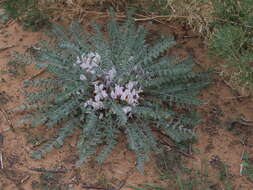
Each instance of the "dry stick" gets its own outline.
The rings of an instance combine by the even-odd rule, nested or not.
[[[243,117],[239,118],[242,119],[240,120],[246,123],[253,123],[253,120],[248,120]]]
[[[7,50],[7,49],[15,47],[17,45],[12,45],[10,46],[5,47],[1,48],[0,47],[0,52],[3,51]]]
[[[230,89],[234,95],[235,93],[237,97],[240,96],[241,96],[239,92],[232,87],[226,80],[222,80],[223,83],[229,88],[230,88]]]
[[[57,173],[65,173],[68,171],[66,170],[48,170],[44,168],[32,168],[28,167],[28,169],[33,170],[31,171],[42,172]]]
[[[246,126],[252,127],[253,125],[253,124],[250,124],[250,123],[238,120],[234,121],[232,121],[231,125],[235,124],[236,123]]]
[[[161,145],[162,144],[166,146],[172,147],[179,153],[189,158],[195,159],[195,157],[193,156],[194,155],[188,154],[179,150],[178,149],[175,145],[172,145],[167,142],[163,141],[161,141]],[[170,139],[171,138],[167,135],[158,130],[153,130],[164,136]]]
[[[0,161],[1,169],[5,168],[4,167],[3,162],[2,152],[3,148],[4,136],[3,137],[2,133],[0,133]]]
[[[3,161],[2,151],[0,149],[0,161],[1,169],[3,169],[4,168]]]
[[[243,141],[243,150],[241,156],[241,161],[242,163],[240,165],[240,173],[239,171],[241,177],[242,175],[243,177],[242,171],[243,173],[243,157],[245,153],[245,144]]]
[[[241,163],[240,166],[240,176],[243,176],[242,171],[243,173],[243,163]]]
[[[242,95],[240,96],[230,97],[226,97],[224,98],[230,100],[239,99],[244,99],[251,98],[251,95],[244,95],[246,96]]]
[[[163,145],[175,148],[176,151],[186,157],[193,159],[195,159],[195,157],[193,155],[189,154],[188,154],[177,149],[177,147],[168,143],[169,142],[161,142],[162,145],[163,143]]]
[[[0,30],[4,28],[6,28],[10,25],[15,23],[15,20],[11,19],[11,20],[7,22],[7,23],[0,27]]]
[[[23,178],[20,182],[20,184],[22,184],[28,180],[29,178],[30,180],[30,177],[32,176],[28,175],[27,176]]]
[[[113,189],[106,188],[102,187],[90,186],[83,185],[82,187],[86,189],[91,189],[104,190],[115,190]]]
[[[127,173],[125,177],[120,183],[118,188],[115,189],[118,190],[122,189],[125,185],[132,172],[134,168],[131,168]]]
[[[138,15],[144,18],[136,18],[135,21],[147,21],[157,19],[164,19],[179,18],[187,18],[187,16],[173,15],[165,15],[153,16],[147,17],[149,16],[140,15]]]
[[[42,70],[28,79],[29,80],[31,80],[37,77],[47,71],[45,70],[47,69],[44,69]]]

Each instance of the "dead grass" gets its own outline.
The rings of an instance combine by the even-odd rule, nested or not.
[[[190,25],[194,30],[198,32],[202,35],[206,37],[210,35],[209,23],[214,20],[212,13],[213,9],[212,5],[210,1],[206,2],[202,0],[165,0],[167,1],[166,5],[157,3],[159,1],[151,0],[140,0],[136,1],[132,0],[40,0],[41,5],[42,9],[51,10],[55,20],[58,20],[64,18],[68,20],[78,19],[83,20],[87,17],[107,17],[108,13],[106,8],[113,7],[117,12],[117,17],[120,19],[124,18],[124,13],[126,9],[131,7],[138,8],[143,7],[138,12],[137,16],[136,21],[154,21],[162,23],[173,21],[186,23]],[[169,14],[161,14],[159,11],[161,9],[168,9]],[[148,11],[156,3],[157,11]]]
[[[206,37],[210,37],[210,30],[209,23],[213,21],[214,21],[214,17],[212,15],[213,11],[213,7],[211,1],[195,0],[180,0],[182,1],[174,0],[167,0],[168,2],[168,6],[172,11],[172,18],[188,24],[193,29],[202,35]]]

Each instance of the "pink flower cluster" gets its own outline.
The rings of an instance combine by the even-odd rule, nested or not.
[[[78,55],[77,59],[76,64],[73,65],[79,65],[81,69],[85,70],[90,73],[93,74],[95,74],[95,72],[94,68],[97,67],[99,66],[97,65],[101,62],[101,58],[99,54],[95,52],[96,53],[92,52],[91,52],[87,54],[82,54],[81,59]],[[82,79],[86,80],[86,78],[83,74],[82,77]],[[80,78],[81,80],[81,77]]]
[[[98,84],[98,82],[95,82],[93,83],[94,87],[94,91],[95,97],[94,95],[94,100],[92,99],[90,99],[84,103],[84,107],[90,106],[94,109],[96,110],[103,109],[104,107],[104,105],[102,101],[108,97],[108,95],[105,89],[105,86],[102,84]]]
[[[104,109],[104,101],[108,100],[108,98],[115,99],[125,102],[127,105],[122,108],[126,114],[131,115],[132,107],[133,107],[139,104],[140,93],[142,92],[141,88],[137,88],[139,83],[135,81],[130,81],[126,84],[122,86],[113,84],[112,83],[113,78],[116,76],[117,72],[114,66],[112,69],[106,72],[104,76],[104,83],[98,79],[102,76],[97,76],[98,80],[92,83],[94,87],[94,97],[89,99],[84,103],[84,107],[90,107],[96,110],[100,110]],[[94,75],[96,74],[94,68],[99,67],[99,63],[101,62],[101,58],[99,54],[91,52],[87,54],[83,54],[81,58],[79,56],[75,65],[79,65],[81,69],[86,71]],[[86,76],[83,74],[80,75],[80,80],[87,80]]]
[[[119,99],[123,101],[126,101],[129,105],[134,106],[138,105],[139,93],[140,93],[143,91],[139,88],[138,90],[134,88],[137,84],[138,86],[138,82],[134,81],[130,81],[124,86],[122,86],[116,85],[114,90],[111,91],[111,98],[115,99]]]

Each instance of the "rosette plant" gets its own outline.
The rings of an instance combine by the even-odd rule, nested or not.
[[[147,30],[142,26],[136,26],[130,15],[125,22],[120,24],[112,18],[107,27],[106,33],[101,32],[99,25],[94,24],[93,31],[89,34],[83,31],[77,22],[72,23],[68,31],[54,24],[52,31],[57,38],[56,43],[43,43],[34,53],[37,67],[46,69],[51,77],[31,80],[25,82],[25,87],[33,87],[26,94],[28,103],[23,109],[34,109],[31,127],[44,126],[57,128],[58,132],[52,139],[43,145],[36,151],[31,154],[32,157],[39,159],[54,148],[62,147],[67,136],[78,135],[77,148],[79,154],[78,166],[95,154],[98,162],[103,162],[116,145],[120,134],[125,134],[130,149],[136,153],[137,167],[142,170],[144,162],[148,159],[149,151],[160,151],[154,130],[159,130],[168,135],[173,141],[180,142],[192,138],[194,134],[192,128],[198,121],[186,115],[188,111],[193,112],[195,106],[203,103],[196,98],[200,89],[206,86],[209,82],[207,73],[200,73],[192,72],[193,63],[192,59],[177,62],[177,58],[167,55],[166,51],[175,44],[172,38],[162,37],[157,43],[149,44],[147,40]],[[99,144],[104,148],[97,152]]]

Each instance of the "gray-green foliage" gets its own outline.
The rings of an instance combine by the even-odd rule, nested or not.
[[[67,32],[59,26],[53,25],[53,33],[58,39],[57,44],[43,43],[39,50],[34,54],[37,61],[36,66],[40,68],[44,68],[53,76],[45,79],[36,79],[25,82],[25,87],[34,87],[38,90],[26,92],[29,104],[22,107],[21,111],[36,109],[34,118],[31,122],[32,127],[40,126],[59,127],[59,131],[53,139],[31,154],[35,158],[41,159],[48,152],[63,145],[66,138],[76,131],[80,132],[77,144],[80,159],[76,164],[80,165],[97,152],[96,146],[101,145],[105,146],[97,155],[97,162],[103,162],[117,144],[120,132],[126,135],[129,146],[137,155],[137,168],[142,169],[144,162],[148,159],[149,151],[159,151],[153,129],[160,130],[170,136],[174,141],[179,142],[192,138],[194,134],[191,129],[198,121],[187,115],[188,111],[194,112],[194,107],[202,103],[196,97],[200,89],[208,85],[208,74],[191,72],[194,65],[192,58],[178,63],[176,58],[167,55],[163,56],[168,48],[175,44],[172,38],[161,38],[157,44],[149,45],[146,41],[148,33],[144,27],[136,27],[130,15],[125,23],[119,24],[113,19],[107,25],[108,36],[104,35],[97,24],[94,24],[94,32],[88,34],[83,31],[77,22],[73,23]],[[114,67],[117,72],[110,85],[119,84],[123,85],[130,81],[137,81],[142,90],[138,105],[132,107],[131,116],[122,110],[126,103],[120,100],[106,99],[103,110],[97,110],[84,106],[84,102],[90,99],[94,94],[93,82],[97,80],[103,80],[103,74]],[[98,78],[75,66],[76,58],[90,52],[97,52],[101,57],[101,62],[96,71]],[[79,79],[82,72],[86,74],[87,80]],[[99,116],[103,113],[103,119]]]

